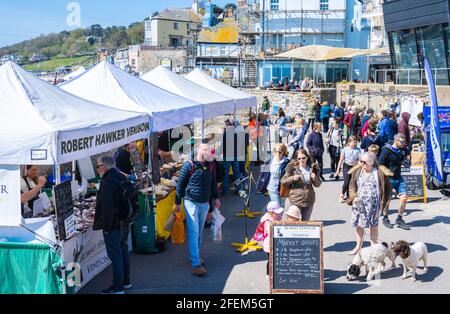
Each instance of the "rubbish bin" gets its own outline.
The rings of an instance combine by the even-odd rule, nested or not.
[[[134,222],[133,227],[133,246],[136,253],[158,253],[159,251],[156,247],[156,235],[155,216],[156,214],[154,208],[152,208],[152,196],[141,193],[139,193],[139,212]]]

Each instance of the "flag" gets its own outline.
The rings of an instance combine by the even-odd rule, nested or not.
[[[443,182],[443,169],[441,147],[441,135],[438,115],[437,98],[435,85],[431,69],[429,63],[427,59],[424,60],[425,66],[425,72],[429,88],[429,92],[431,103],[431,113],[430,120],[431,118],[430,131],[430,140],[434,157],[436,168],[436,177],[439,182]]]

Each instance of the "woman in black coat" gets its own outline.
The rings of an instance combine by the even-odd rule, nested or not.
[[[325,179],[323,176],[323,155],[325,150],[324,145],[323,138],[321,133],[322,125],[319,121],[314,124],[314,131],[309,134],[306,145],[309,151],[309,153],[313,163],[318,163],[320,168],[320,177],[323,182]]]

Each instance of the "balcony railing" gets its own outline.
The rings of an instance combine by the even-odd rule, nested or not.
[[[379,70],[375,70],[375,77],[374,79],[376,83],[391,83],[409,85],[427,85],[427,82],[424,69],[383,69]],[[450,68],[433,68],[432,71],[436,85],[449,85]]]

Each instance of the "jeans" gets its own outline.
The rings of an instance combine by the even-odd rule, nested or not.
[[[311,159],[313,163],[317,163],[319,165],[320,171],[320,176],[323,176],[323,154],[321,155],[310,154]]]
[[[203,231],[205,223],[209,209],[209,203],[196,203],[185,199],[184,203],[184,207],[186,212],[187,228],[187,233],[189,248],[189,252],[192,265],[193,268],[199,267],[201,266],[200,253]]]
[[[271,201],[273,201],[277,202],[280,206],[283,206],[284,203],[282,198],[280,197],[280,193],[278,192],[274,192],[268,191],[269,196]]]
[[[301,221],[310,221],[314,206],[314,204],[310,205],[312,206],[306,207],[299,207],[299,208],[301,212]],[[285,207],[284,205],[285,213],[289,208],[290,206],[295,205],[290,202],[289,198],[286,198],[285,201]]]
[[[113,269],[113,286],[112,288],[116,291],[123,291],[123,284],[130,284],[130,258],[128,246],[128,238],[130,230],[130,227],[127,223],[126,225],[122,225],[120,230],[112,230],[108,232],[103,231],[104,239],[108,257],[111,260]]]
[[[224,161],[223,163],[224,169],[224,173],[222,185],[222,191],[223,193],[227,193],[229,189],[229,174],[230,166],[232,167],[234,179],[238,181],[241,177],[241,173],[239,168],[239,162],[235,161]],[[236,189],[241,190],[240,185],[238,185]]]
[[[322,120],[323,127],[323,131],[326,133],[328,133],[329,127],[329,117],[323,117]]]
[[[351,179],[352,176],[349,174],[347,173],[354,167],[345,163],[344,163],[343,167],[343,171],[344,183],[342,189],[342,193],[344,196],[345,197],[349,197],[349,186]]]
[[[329,148],[329,153],[331,161],[331,171],[333,175],[336,172],[340,157],[336,155],[336,153],[338,149],[336,146],[332,145],[330,145]]]
[[[315,120],[315,118],[308,118],[307,122],[307,126],[306,128],[307,130],[310,126],[311,127],[311,131],[313,131],[314,124]]]

